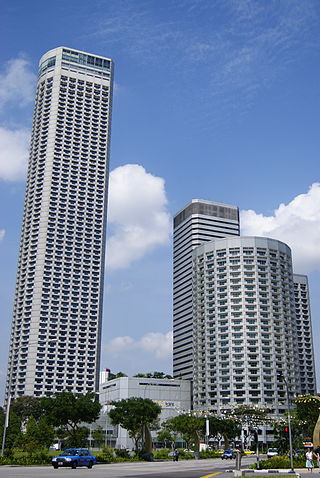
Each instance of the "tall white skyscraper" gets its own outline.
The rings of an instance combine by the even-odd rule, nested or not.
[[[113,73],[113,63],[110,59],[63,47],[59,47],[48,52],[41,58],[39,66],[27,183],[17,277],[6,389],[6,396],[34,395],[40,396],[66,390],[76,393],[82,393],[97,390],[99,368],[105,252],[105,237],[108,182]]]
[[[311,315],[308,280],[307,275],[295,274],[293,275],[294,285],[295,307],[297,326],[298,355],[301,384],[301,393],[307,395],[313,395],[317,393],[314,357],[313,341]]]
[[[229,236],[239,236],[240,232],[239,217],[239,212],[237,207],[221,203],[198,199],[194,199],[175,215],[174,220],[173,257],[173,374],[175,378],[193,379],[193,309],[192,286],[192,250],[204,242]]]
[[[278,374],[282,373],[287,378],[291,393],[301,393],[298,359],[297,334],[291,252],[287,245],[277,240],[261,237],[240,237],[216,240],[202,245],[193,251],[194,347],[194,374],[193,403],[195,409],[216,411],[242,406],[269,408],[281,413],[286,409],[286,394],[283,382],[279,380]]]

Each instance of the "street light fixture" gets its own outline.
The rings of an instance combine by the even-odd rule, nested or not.
[[[287,406],[288,412],[288,427],[289,437],[290,457],[290,464],[291,468],[289,472],[290,473],[295,473],[294,469],[293,458],[292,436],[291,427],[291,420],[290,407],[289,394],[289,390],[288,383],[282,372],[278,372],[277,377],[278,379],[284,382],[286,389]]]

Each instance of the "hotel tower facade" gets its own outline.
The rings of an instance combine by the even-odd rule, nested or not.
[[[292,395],[301,393],[301,379],[298,358],[298,344],[291,252],[290,248],[282,242],[264,237],[240,237],[216,240],[198,247],[193,253],[194,359],[194,391],[193,401],[195,409],[219,411],[240,406],[271,408],[277,413],[282,413],[286,408],[285,386],[277,376],[281,373],[287,378]]]
[[[41,396],[65,390],[75,393],[84,393],[97,390],[99,372],[105,249],[106,218],[108,185],[113,73],[113,63],[110,59],[63,47],[59,47],[48,52],[41,58],[39,66],[25,201],[20,246],[6,388],[6,396],[16,397],[24,395]]]
[[[173,252],[173,377],[189,380],[193,380],[193,365],[194,361],[193,346],[193,320],[192,275],[192,254],[194,249],[205,242],[229,236],[240,236],[239,212],[237,207],[221,203],[198,199],[194,199],[174,216]]]

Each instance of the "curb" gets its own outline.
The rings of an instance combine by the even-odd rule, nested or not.
[[[304,471],[300,469],[298,470],[292,471],[289,469],[258,469],[260,470],[254,469],[243,469],[239,470],[233,470],[233,474],[235,478],[245,477],[246,475],[250,475],[254,474],[261,475],[271,474],[276,475],[281,475],[290,474],[291,476],[295,476],[299,478],[300,478],[300,473],[298,473]]]

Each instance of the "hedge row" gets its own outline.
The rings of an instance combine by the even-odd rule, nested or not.
[[[284,468],[287,469],[291,467],[290,460],[291,459],[287,456],[275,456],[271,458],[266,460],[259,461],[260,469],[280,469]],[[305,459],[304,457],[294,458],[294,467],[297,468],[305,468]],[[256,464],[255,464],[250,467],[255,468],[256,468]]]

